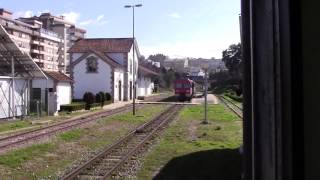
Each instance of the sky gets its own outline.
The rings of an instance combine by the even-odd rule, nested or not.
[[[4,8],[14,12],[14,17],[29,17],[35,15],[39,15],[43,12],[49,12],[55,15],[63,15],[70,21],[87,30],[86,38],[93,38],[124,37],[132,37],[132,10],[123,8],[127,4],[143,4],[143,6],[135,9],[135,34],[141,54],[147,57],[151,54],[161,53],[174,58],[192,57],[197,58],[221,58],[223,50],[228,48],[229,45],[240,42],[239,20],[240,8],[240,0],[30,0],[26,1],[16,0],[0,0],[0,8]]]

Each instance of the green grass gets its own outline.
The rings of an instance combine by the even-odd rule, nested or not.
[[[27,127],[31,125],[31,123],[27,121],[16,121],[14,122],[6,122],[0,123],[0,132],[2,132],[7,131],[14,130]]]
[[[45,144],[40,144],[32,145],[26,148],[15,150],[0,156],[0,164],[14,168],[18,167],[19,166],[24,162],[32,159],[39,155],[47,152],[52,150],[54,146],[53,144],[49,143],[43,143]]]
[[[82,154],[88,151],[97,150],[111,144],[124,135],[133,128],[155,116],[165,109],[166,106],[162,105],[156,106],[148,106],[138,110],[137,113],[137,118],[133,120],[132,112],[129,112],[117,115],[113,117],[103,118],[97,121],[97,123],[93,123],[86,127],[72,130],[58,135],[57,137],[50,140],[50,144],[47,143],[43,144],[34,145],[24,148],[6,153],[0,156],[0,179],[58,179],[57,172],[62,171],[74,161],[82,157]]]
[[[227,110],[225,108],[223,105],[209,105],[208,108],[208,119],[212,121],[218,120],[219,121],[230,121],[238,118],[237,117],[235,114],[231,113]],[[203,120],[204,118],[204,106],[188,106],[190,107],[186,107],[180,114],[180,115],[182,119],[191,120]]]
[[[159,112],[159,110],[164,110],[165,108],[165,106],[159,105],[152,105],[154,106],[149,106],[141,109],[137,109],[136,111],[136,115],[134,117],[131,111],[127,113],[119,115],[114,116],[109,119],[113,120],[118,120],[122,122],[133,122],[138,124],[144,122],[145,122],[146,119],[149,119]]]
[[[84,132],[84,130],[82,129],[76,129],[60,134],[59,137],[63,140],[69,142],[75,140],[80,139],[80,138]]]
[[[40,121],[44,121],[51,120],[54,122],[66,120],[72,117],[85,114],[89,112],[96,112],[101,111],[103,110],[99,108],[97,109],[91,109],[90,111],[80,112],[81,111],[75,112],[71,112],[73,113],[63,111],[59,112],[59,116],[48,116],[44,115],[38,119],[36,114],[35,114],[27,119],[21,121],[17,121],[11,122],[10,121],[0,122],[0,132],[4,132],[8,131],[17,130],[24,128],[36,126],[38,126],[31,123],[31,121],[35,120]],[[83,102],[74,102],[80,104]],[[108,103],[109,105],[109,100]],[[45,114],[47,113],[42,113]]]
[[[241,158],[237,150],[242,142],[242,130],[240,121],[237,121],[237,117],[229,111],[222,105],[210,105],[208,114],[209,124],[205,125],[201,124],[203,113],[203,106],[189,106],[184,108],[180,113],[178,118],[166,131],[159,143],[155,146],[151,152],[146,155],[144,163],[141,169],[137,174],[137,179],[163,179],[167,180],[176,179],[217,179],[221,180],[228,179],[232,180],[240,179]]]

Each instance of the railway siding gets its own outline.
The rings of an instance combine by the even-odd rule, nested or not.
[[[163,127],[171,121],[183,106],[179,105],[175,105],[170,107],[152,120],[140,126],[115,143],[111,146],[104,149],[98,154],[76,168],[67,173],[62,179],[67,180],[73,179],[92,178],[109,178],[112,176],[116,175],[124,163],[128,163],[134,154],[144,147],[147,142],[152,139],[155,134],[159,131],[163,129]]]
[[[57,179],[59,174],[61,174],[68,165],[82,160],[99,151],[99,149],[113,142],[141,123],[146,121],[163,111],[166,106],[162,105],[156,106],[147,106],[137,111],[138,115],[135,121],[129,121],[129,116],[132,120],[131,112],[125,113],[122,115],[117,115],[112,118],[102,118],[91,125],[81,129],[81,137],[77,137],[74,139],[70,138],[69,134],[67,139],[61,138],[62,134],[48,141],[50,148],[35,154],[30,152],[38,152],[30,150],[38,149],[39,147],[35,145],[30,146],[16,150],[0,155],[0,159],[9,159],[7,158],[19,154],[24,154],[24,156],[16,156],[15,160],[20,162],[15,164],[11,162],[4,161],[0,162],[0,179],[10,178],[19,179],[46,178]],[[68,133],[73,132],[72,131],[66,132]],[[29,152],[27,154],[23,152]],[[27,155],[28,159],[25,159]]]

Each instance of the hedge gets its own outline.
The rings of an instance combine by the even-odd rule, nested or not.
[[[138,96],[137,99],[140,100],[145,100],[145,96]]]
[[[85,103],[71,103],[73,104],[61,105],[60,107],[60,111],[68,111],[68,112],[80,110],[85,109]]]
[[[81,101],[83,102],[73,102],[70,104],[64,105],[60,105],[60,111],[65,111],[70,112],[74,111],[83,110],[85,109],[85,102]],[[101,104],[99,103],[93,103],[92,105],[91,103],[91,108],[101,107]],[[104,104],[106,105],[111,103],[111,101],[105,101]]]

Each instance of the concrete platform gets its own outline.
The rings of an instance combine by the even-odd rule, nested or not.
[[[217,104],[219,103],[219,99],[213,94],[208,94],[207,96],[207,100],[208,104]],[[193,98],[191,101],[191,103],[196,103],[203,104],[204,102],[204,97],[196,97],[198,98]]]

